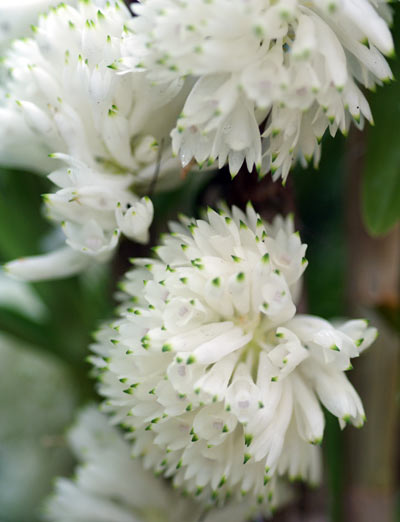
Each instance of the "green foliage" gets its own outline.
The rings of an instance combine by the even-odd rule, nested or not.
[[[344,217],[345,213],[344,204],[346,174],[344,164],[346,140],[338,135],[334,140],[327,136],[322,145],[322,156],[319,172],[310,168],[305,171],[298,167],[293,177],[295,183],[296,203],[298,207],[297,217],[302,240],[308,244],[306,255],[310,267],[305,273],[305,281],[308,313],[314,314],[330,319],[345,315],[345,299],[346,255]],[[341,522],[343,518],[343,493],[345,473],[343,459],[338,457],[343,454],[343,440],[337,420],[326,412],[326,425],[323,444],[325,465],[324,470],[329,490],[330,522]]]
[[[79,404],[95,397],[93,382],[88,379],[89,366],[84,363],[93,330],[97,328],[100,322],[111,316],[112,296],[111,271],[108,265],[94,267],[80,276],[63,280],[29,284],[33,297],[22,306],[6,298],[0,301],[0,365],[3,371],[0,375],[0,414],[4,420],[0,434],[0,521],[35,522],[41,520],[40,511],[43,499],[51,492],[53,477],[71,473],[71,458],[63,439],[64,430],[70,425]],[[54,236],[54,230],[42,214],[41,194],[49,191],[49,184],[46,179],[31,173],[0,169],[0,264],[25,255],[35,255],[43,252],[45,244],[63,240]],[[40,313],[31,313],[37,308]]]
[[[400,218],[400,81],[400,62],[398,57],[391,65],[396,82],[378,89],[377,93],[370,96],[370,103],[376,126],[368,129],[368,133],[362,196],[363,218],[368,231],[372,236],[378,236],[387,233]],[[400,43],[400,19],[399,6],[396,6],[396,23],[394,29],[395,44],[398,52]]]
[[[108,266],[99,266],[80,276],[65,280],[35,283],[30,286],[44,306],[47,312],[41,320],[35,320],[14,309],[0,305],[0,330],[33,345],[51,352],[71,365],[84,376],[88,372],[83,363],[91,333],[98,325],[100,321],[111,315],[112,300],[111,295],[110,270]],[[49,185],[46,179],[33,174],[0,169],[0,264],[25,255],[41,254],[43,245],[52,233],[51,226],[41,213],[41,194],[49,190]]]
[[[343,496],[344,482],[346,471],[343,461],[344,449],[344,440],[337,419],[325,409],[326,424],[324,438],[324,467],[330,492],[329,500],[330,522],[343,522]]]
[[[40,242],[44,234],[50,230],[49,223],[41,216],[41,194],[48,191],[49,183],[44,177],[40,177],[30,173],[26,173],[10,170],[0,169],[0,262],[25,255],[40,253]]]
[[[346,258],[344,218],[344,186],[345,180],[344,157],[345,139],[338,135],[334,140],[328,137],[323,142],[321,163],[318,172],[311,168],[304,170],[298,167],[293,175],[297,208],[296,216],[298,220],[297,226],[300,230],[302,239],[308,246],[306,254],[310,268],[305,271],[308,312],[330,319],[344,314],[345,302],[345,280]]]

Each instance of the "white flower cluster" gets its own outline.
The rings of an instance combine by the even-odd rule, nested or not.
[[[204,516],[202,506],[178,495],[165,481],[144,470],[138,461],[131,458],[129,446],[118,431],[110,425],[106,418],[93,407],[88,407],[81,412],[76,424],[69,434],[69,443],[80,463],[74,480],[57,479],[55,492],[47,503],[45,513],[46,519],[53,522],[195,522],[201,520],[205,522],[231,522],[233,513],[243,518],[252,511],[245,502],[240,505],[235,504],[224,509],[213,510]]]
[[[273,224],[266,224],[249,204],[246,214],[238,209],[208,211],[206,220],[183,220],[170,226],[172,231],[156,249],[158,259],[136,259],[137,268],[128,273],[122,287],[127,297],[121,308],[120,319],[98,333],[92,359],[100,378],[99,392],[105,398],[104,409],[113,413],[114,421],[124,425],[132,439],[134,455],[143,455],[145,466],[174,479],[174,484],[205,500],[223,501],[228,495],[238,498],[247,493],[262,504],[274,505],[277,477],[281,475],[318,482],[320,473],[319,445],[323,438],[324,418],[321,403],[338,418],[342,427],[348,422],[360,427],[365,420],[361,400],[343,372],[351,367],[350,360],[370,345],[377,332],[363,320],[349,321],[337,327],[318,317],[295,314],[300,277],[306,267],[305,246],[294,231],[292,219],[276,218]]]
[[[62,246],[44,255],[16,260],[5,266],[10,273],[30,281],[69,276],[112,257],[121,235],[146,244],[153,215],[153,204],[146,194],[178,183],[181,167],[227,165],[234,176],[242,167],[285,180],[295,161],[318,163],[323,133],[346,133],[352,120],[360,127],[373,117],[360,86],[371,89],[392,77],[384,55],[392,54],[391,11],[383,0],[140,0],[131,6],[134,15],[118,0],[79,0],[76,7],[63,3],[41,16],[31,38],[15,41],[0,64],[0,164],[46,173],[56,190],[43,196],[47,215],[63,229]],[[306,250],[289,216],[265,223],[249,203],[245,213],[236,207],[208,210],[204,219],[182,218],[163,239],[154,259],[137,259],[121,285],[119,319],[98,331],[91,358],[106,412],[125,429],[128,441],[91,407],[83,412],[69,439],[81,463],[75,481],[60,479],[46,514],[52,522],[226,522],[259,513],[266,516],[285,501],[284,477],[318,483],[321,471],[320,449],[325,425],[323,407],[337,417],[342,429],[348,422],[358,427],[365,421],[361,400],[346,376],[352,361],[375,340],[376,330],[362,319],[333,324],[319,317],[297,314]],[[164,479],[152,477],[149,468],[198,500],[181,498]],[[142,461],[131,461],[131,452]]]
[[[50,219],[63,223],[67,247],[48,256],[24,259],[7,266],[11,272],[26,279],[62,277],[80,270],[94,260],[103,261],[109,258],[118,241],[120,233],[139,242],[148,241],[148,229],[153,217],[153,207],[149,199],[141,199],[135,194],[146,193],[153,184],[155,173],[162,177],[166,174],[170,185],[175,182],[172,172],[179,173],[179,162],[172,157],[169,134],[179,112],[179,99],[173,89],[174,102],[167,104],[171,98],[168,86],[156,86],[149,83],[142,74],[118,75],[108,66],[121,58],[121,48],[127,33],[126,25],[132,16],[123,4],[111,1],[101,10],[95,2],[80,2],[77,8],[62,3],[40,18],[32,39],[16,41],[5,58],[5,68],[9,69],[3,104],[0,108],[2,124],[0,131],[0,163],[35,168],[45,168],[48,154],[59,160],[59,168],[49,176],[58,191],[45,198]],[[20,149],[26,145],[25,154]]]
[[[318,164],[320,153],[319,143],[328,127],[332,136],[339,130],[346,134],[352,119],[361,128],[365,119],[372,121],[369,106],[357,83],[370,89],[393,76],[382,54],[391,55],[394,46],[388,26],[392,15],[385,1],[359,0],[189,0],[142,0],[131,7],[137,15],[128,25],[135,35],[126,40],[127,57],[116,66],[123,70],[147,70],[150,79],[160,85],[167,85],[188,76],[196,80],[172,135],[174,149],[180,156],[183,165],[187,165],[193,158],[200,164],[217,160],[220,169],[227,161],[232,175],[236,174],[244,161],[250,171],[255,168],[263,173],[272,172],[276,179],[280,176],[285,180],[294,161],[299,157],[303,163],[313,159]]]
[[[131,458],[129,446],[118,431],[109,424],[106,417],[101,414],[93,407],[88,407],[81,412],[75,426],[70,430],[68,440],[80,464],[76,472],[75,480],[57,479],[55,493],[46,506],[46,517],[50,520],[60,522],[90,521],[119,522],[132,522],[175,521],[187,522],[192,505],[179,498],[173,491],[169,491],[164,482],[155,478],[153,474],[143,470],[139,462]],[[174,509],[168,509],[173,502]],[[193,521],[197,518],[194,512]]]

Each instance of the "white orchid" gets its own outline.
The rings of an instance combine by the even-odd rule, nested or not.
[[[179,162],[172,155],[169,133],[180,110],[180,100],[170,94],[171,89],[153,85],[146,80],[144,73],[119,76],[112,69],[112,64],[120,59],[124,40],[128,34],[127,24],[132,16],[123,3],[111,2],[101,8],[97,1],[79,2],[77,9],[63,3],[40,18],[31,38],[15,42],[6,55],[4,65],[8,75],[0,108],[2,123],[0,130],[0,164],[49,172],[47,155],[51,154],[55,170],[49,176],[57,189],[56,193],[47,195],[45,199],[50,219],[63,223],[67,246],[56,252],[33,258],[25,258],[11,263],[6,267],[10,273],[28,280],[68,276],[95,262],[104,262],[112,255],[121,233],[136,241],[146,242],[154,208],[148,198],[140,199],[154,184],[156,172],[161,184],[172,185],[179,180]]]
[[[277,218],[272,225],[265,224],[249,205],[246,214],[237,209],[209,211],[205,220],[182,219],[182,224],[171,224],[171,232],[156,249],[157,259],[135,259],[137,268],[128,273],[122,287],[126,296],[117,321],[101,330],[93,349],[96,354],[92,360],[100,375],[99,391],[105,399],[104,408],[131,433],[134,454],[144,456],[145,465],[173,479],[176,485],[205,500],[223,501],[227,494],[239,499],[245,492],[265,505],[273,505],[277,477],[286,474],[316,483],[320,476],[319,445],[323,439],[324,419],[321,403],[338,418],[342,427],[348,422],[360,427],[365,420],[361,400],[343,372],[350,367],[350,360],[371,344],[377,332],[361,319],[335,327],[321,318],[295,314],[301,276],[307,264],[304,256],[306,247],[294,231],[292,219]]]
[[[263,174],[271,170],[275,178],[281,177],[285,180],[292,165],[298,158],[304,163],[313,159],[318,164],[320,153],[319,144],[327,128],[332,136],[339,130],[346,133],[352,120],[361,128],[365,119],[372,121],[372,116],[367,102],[358,85],[371,88],[393,77],[383,55],[393,54],[393,42],[388,26],[392,14],[384,1],[356,0],[311,1],[295,0],[218,0],[212,1],[146,0],[132,5],[137,16],[128,24],[134,34],[126,40],[126,57],[115,66],[121,70],[146,70],[149,78],[159,85],[175,85],[178,79],[190,77],[196,82],[187,99],[172,135],[174,149],[179,155],[184,166],[194,159],[200,164],[217,160],[219,169],[227,162],[233,176],[244,162],[249,170],[255,168]]]
[[[200,522],[230,522],[233,512],[246,518],[253,513],[260,512],[256,505],[251,506],[246,501],[239,504],[233,504],[227,508],[211,510],[180,495],[165,480],[142,468],[140,461],[131,458],[129,445],[118,431],[108,423],[106,418],[93,407],[87,407],[80,414],[76,424],[69,434],[69,442],[79,462],[74,480],[59,478],[56,483],[55,492],[47,503],[45,513],[46,519],[52,522]]]

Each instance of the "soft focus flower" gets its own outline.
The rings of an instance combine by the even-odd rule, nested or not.
[[[348,422],[360,427],[365,420],[361,400],[343,372],[351,367],[350,360],[371,344],[377,332],[362,320],[350,321],[336,327],[321,318],[296,314],[296,300],[299,294],[301,276],[307,263],[304,257],[306,247],[294,231],[292,219],[277,217],[272,224],[265,223],[249,204],[246,214],[235,207],[231,210],[209,211],[205,220],[181,219],[181,224],[174,223],[156,251],[157,259],[136,259],[137,268],[128,273],[122,285],[125,297],[118,322],[99,331],[92,359],[100,379],[99,391],[106,398],[104,409],[113,414],[114,422],[123,424],[132,440],[134,455],[144,455],[145,466],[174,479],[174,484],[202,498],[222,502],[226,496],[240,497],[248,493],[262,503],[273,504],[278,500],[275,485],[278,475],[318,482],[320,473],[319,445],[323,438],[324,419],[321,403],[338,418],[342,427]]]
[[[112,2],[100,9],[97,2],[81,1],[77,8],[63,4],[41,17],[31,39],[16,41],[6,56],[5,67],[8,71],[8,78],[4,88],[6,94],[0,107],[0,164],[35,169],[45,168],[49,152],[58,162],[58,168],[49,176],[57,189],[57,193],[46,196],[45,201],[50,219],[62,223],[68,247],[48,256],[19,261],[8,266],[9,271],[26,279],[61,277],[76,272],[92,262],[107,260],[117,244],[120,233],[139,242],[148,241],[148,229],[153,217],[153,208],[149,199],[140,199],[139,194],[145,194],[155,183],[155,175],[172,185],[178,178],[179,162],[172,157],[169,134],[180,108],[175,88],[171,99],[171,87],[151,85],[143,73],[118,76],[110,65],[121,58],[121,46],[128,33],[126,25],[132,16],[122,3]]]
[[[0,307],[4,307],[15,311],[23,316],[27,317],[34,321],[41,322],[46,316],[48,311],[45,305],[29,284],[22,281],[18,281],[9,277],[0,270]]]
[[[270,172],[285,179],[293,162],[298,158],[304,163],[312,159],[318,164],[320,152],[319,144],[327,128],[333,136],[339,130],[346,134],[352,119],[361,128],[365,118],[372,121],[369,105],[357,84],[373,89],[378,84],[391,78],[391,71],[382,54],[391,55],[394,46],[388,26],[392,14],[384,1],[356,0],[224,0],[183,2],[179,0],[143,0],[131,7],[138,16],[129,23],[134,35],[127,41],[127,57],[116,66],[123,70],[147,70],[150,78],[160,85],[167,85],[187,76],[197,80],[187,99],[172,136],[174,148],[185,166],[194,158],[200,164],[217,160],[220,168],[228,161],[232,175],[236,174],[244,161],[250,171],[255,168],[263,173]]]
[[[39,13],[46,11],[50,6],[59,3],[57,0],[2,0],[0,6],[0,52],[4,49],[9,42],[15,38],[25,37],[28,33],[31,25],[36,23]]]
[[[0,105],[1,124],[0,133],[0,155],[3,164],[6,160],[7,165],[11,166],[15,163],[19,166],[39,171],[46,171],[52,166],[47,157],[46,146],[38,141],[18,113],[11,112],[5,113]],[[3,55],[12,40],[29,36],[31,32],[31,27],[36,24],[39,14],[47,11],[50,7],[58,4],[58,0],[2,0],[0,4],[0,63]],[[0,68],[0,99],[4,98],[5,94],[3,84],[6,74],[4,68]],[[24,151],[21,155],[21,143]]]
[[[46,505],[46,519],[55,522],[194,522],[200,520],[204,507],[179,495],[161,478],[156,478],[153,473],[143,470],[139,461],[131,458],[129,445],[118,431],[109,425],[106,418],[93,407],[89,407],[81,412],[76,425],[69,433],[69,442],[80,464],[74,480],[57,479],[55,492]],[[244,520],[251,511],[247,503],[235,505],[228,509],[213,510],[203,518],[204,522],[230,522],[233,508],[237,520]]]
[[[54,476],[68,472],[71,465],[71,458],[67,450],[59,442],[62,438],[66,425],[70,424],[79,402],[79,391],[69,366],[49,351],[23,341],[0,331],[0,414],[2,421],[0,425],[1,470],[0,477],[0,520],[5,521],[32,521],[44,497],[49,494]],[[15,305],[17,300],[0,280],[1,305]],[[32,306],[32,312],[25,317],[37,316],[41,308],[28,297],[24,307]],[[33,327],[19,319],[15,332],[28,337],[26,329]],[[2,324],[6,317],[2,313]]]

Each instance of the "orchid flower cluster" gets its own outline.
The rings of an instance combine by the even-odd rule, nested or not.
[[[382,54],[393,54],[393,43],[387,24],[390,20],[390,12],[384,2],[373,3],[368,0],[333,1],[315,0],[305,2],[301,0],[222,0],[212,1],[148,0],[132,6],[136,15],[129,24],[133,34],[126,42],[127,56],[117,67],[127,70],[145,70],[154,82],[172,86],[181,77],[195,82],[187,98],[182,112],[172,133],[173,146],[184,165],[195,159],[198,163],[218,161],[219,169],[228,161],[231,174],[236,175],[244,161],[249,171],[255,168],[262,174],[271,171],[275,178],[281,177],[285,180],[295,159],[318,162],[320,153],[319,144],[326,129],[333,135],[339,130],[346,133],[352,120],[361,127],[365,119],[373,121],[368,104],[357,83],[370,89],[391,78],[391,71]]]
[[[371,344],[377,332],[363,320],[349,321],[335,326],[317,317],[295,314],[300,278],[307,264],[304,255],[306,247],[294,231],[291,220],[284,221],[279,217],[271,224],[264,223],[250,205],[246,214],[234,207],[231,211],[209,211],[206,220],[184,220],[171,225],[172,232],[156,250],[158,259],[135,259],[138,267],[127,274],[123,287],[126,296],[120,308],[120,320],[98,332],[92,361],[100,374],[99,392],[107,399],[104,408],[115,422],[123,425],[133,443],[133,455],[144,455],[144,465],[174,479],[174,484],[207,501],[250,494],[259,503],[274,501],[276,480],[281,474],[318,483],[320,476],[319,447],[323,437],[324,421],[321,403],[338,418],[342,426],[349,422],[360,428],[365,420],[361,400],[343,373],[351,367],[350,360]]]
[[[153,218],[153,206],[146,193],[151,186],[158,162],[163,167],[157,175],[171,186],[179,179],[178,160],[172,157],[169,133],[180,110],[180,99],[171,99],[169,86],[151,84],[143,74],[122,76],[114,73],[108,66],[120,58],[130,16],[128,9],[120,4],[106,5],[101,11],[95,3],[80,2],[78,10],[63,3],[39,20],[38,26],[34,28],[34,38],[16,42],[6,57],[3,67],[8,70],[8,77],[3,88],[3,102],[0,108],[3,138],[0,143],[0,154],[8,164],[26,167],[32,163],[37,169],[51,170],[49,177],[57,191],[45,196],[46,211],[50,219],[61,224],[66,244],[48,255],[24,259],[8,266],[9,271],[28,280],[63,277],[77,273],[92,263],[107,261],[115,250],[121,234],[138,242],[148,242],[148,230]],[[24,142],[33,153],[33,158],[27,153],[21,158],[19,151]],[[155,123],[159,108],[163,106],[160,124]],[[47,155],[58,161],[55,170]],[[41,162],[34,162],[39,154]]]
[[[128,8],[119,1],[83,0],[53,6],[33,24],[31,37],[13,41],[0,64],[0,164],[46,174],[54,189],[43,197],[46,215],[64,234],[51,251],[7,263],[7,273],[28,281],[66,277],[113,258],[121,237],[147,244],[154,211],[151,195],[178,186],[189,169],[217,172],[226,166],[233,177],[242,169],[285,182],[295,162],[318,164],[324,132],[346,134],[352,121],[361,129],[365,120],[374,121],[362,88],[372,89],[393,77],[384,56],[393,54],[390,7],[384,1],[356,0],[141,0]],[[220,522],[260,515],[267,517],[292,497],[287,479],[319,483],[322,471],[320,450],[325,426],[323,407],[336,417],[342,429],[348,423],[360,428],[366,420],[361,400],[346,375],[354,359],[372,344],[378,332],[363,319],[335,322],[298,312],[307,247],[295,230],[293,216],[277,216],[269,223],[249,203],[245,211],[221,203],[198,219],[184,216],[173,222],[151,257],[136,258],[120,284],[118,317],[97,331],[89,359],[103,400],[101,415],[92,406],[82,412],[68,439],[80,463],[75,480],[59,479],[45,515],[52,522],[146,522],[193,521]],[[38,1],[38,9],[52,4]],[[9,30],[16,15],[10,13]]]

